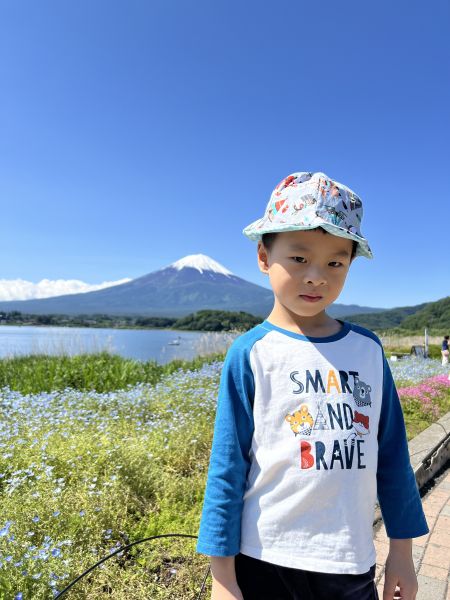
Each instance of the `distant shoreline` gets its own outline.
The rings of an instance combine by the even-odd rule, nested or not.
[[[24,326],[41,327],[70,328],[97,328],[118,329],[141,330],[148,330],[152,329],[159,330],[164,330],[183,331],[172,327],[144,326],[120,325],[83,324],[73,324],[69,323],[65,324],[50,324],[31,322],[8,322],[6,323],[0,323],[0,327],[11,326],[26,327]],[[203,331],[202,329],[197,331]]]
[[[209,333],[214,333],[214,331],[203,329],[184,329],[172,327],[141,326],[111,325],[89,325],[67,324],[53,324],[49,325],[40,323],[24,323],[0,323],[0,328],[12,326],[17,327],[31,327],[52,328],[56,328],[60,329],[65,328],[107,329],[128,330],[143,330],[147,331],[152,330],[163,330],[177,332],[175,331],[186,332]],[[225,330],[219,331],[216,333],[233,333],[237,331],[229,329],[231,330]]]
[[[59,314],[39,315],[22,313],[15,311],[0,313],[0,326],[13,326],[20,327],[24,326],[39,327],[77,327],[97,329],[156,330],[211,332],[244,332],[263,321],[263,317],[258,317],[243,311],[235,312],[204,309],[181,317],[163,317],[97,314],[65,315]]]

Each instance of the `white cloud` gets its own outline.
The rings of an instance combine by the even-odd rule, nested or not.
[[[117,281],[104,282],[100,284],[89,284],[79,280],[54,280],[44,279],[37,283],[30,282],[25,280],[19,279],[12,280],[0,279],[0,301],[25,300],[51,297],[56,296],[83,293],[110,287],[131,281],[128,277]]]

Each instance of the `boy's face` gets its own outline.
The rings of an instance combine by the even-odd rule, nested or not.
[[[258,263],[261,271],[268,274],[275,298],[275,304],[272,314],[282,321],[287,318],[304,317],[319,322],[325,315],[324,311],[339,295],[343,287],[352,260],[351,256],[353,244],[351,240],[325,233],[318,229],[278,233],[269,252],[259,241],[258,248]]]

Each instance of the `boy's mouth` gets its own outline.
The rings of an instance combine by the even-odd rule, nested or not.
[[[316,302],[322,299],[322,296],[318,295],[307,295],[301,294],[300,297],[301,298],[306,301],[309,302]]]

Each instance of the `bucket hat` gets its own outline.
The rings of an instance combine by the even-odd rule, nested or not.
[[[295,172],[283,179],[275,188],[272,193],[263,217],[253,222],[243,229],[243,234],[253,241],[259,241],[264,233],[308,230],[320,227],[334,235],[357,241],[356,256],[374,257],[367,241],[362,235],[360,227],[363,214],[362,202],[359,196],[348,187],[331,179],[325,174],[321,172]]]

